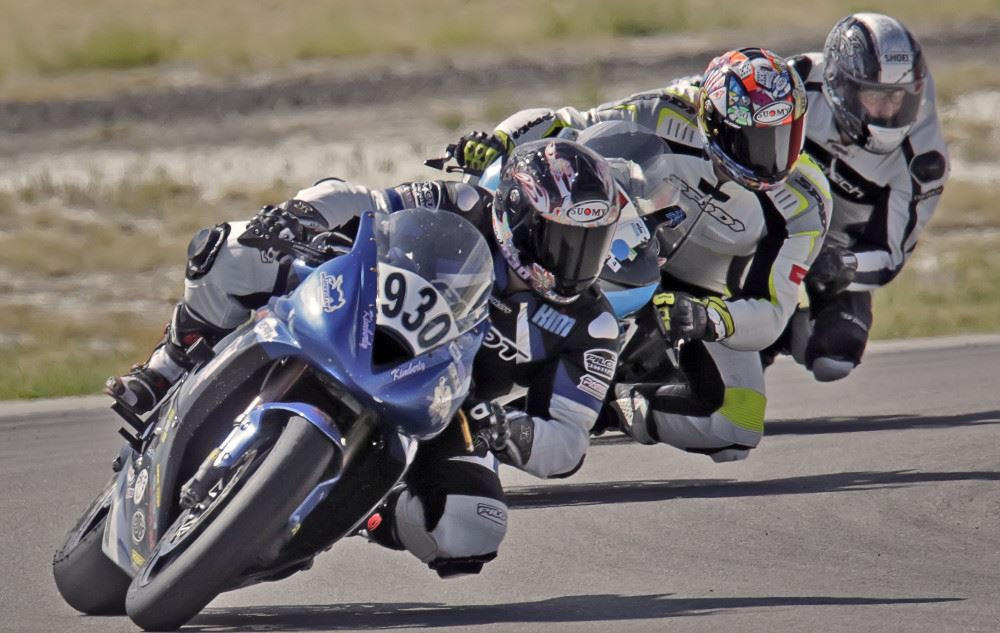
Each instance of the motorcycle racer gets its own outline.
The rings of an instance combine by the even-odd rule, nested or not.
[[[382,190],[372,190],[334,178],[320,181],[279,206],[265,206],[252,221],[221,224],[198,233],[189,246],[184,298],[175,310],[164,340],[147,361],[125,376],[108,379],[107,392],[137,413],[150,410],[192,363],[185,351],[200,338],[212,343],[247,319],[251,310],[296,285],[290,260],[240,243],[250,238],[265,236],[307,242],[334,228],[351,234],[361,213],[423,207],[459,214],[481,230],[493,253],[496,281],[490,302],[491,328],[475,361],[472,390],[463,407],[476,434],[475,452],[469,455],[457,424],[421,446],[406,479],[365,526],[372,539],[386,546],[409,550],[443,577],[477,572],[494,557],[506,531],[507,506],[498,475],[498,460],[540,477],[566,477],[581,467],[589,442],[589,430],[597,418],[617,361],[619,329],[605,298],[594,285],[606,256],[620,210],[609,166],[597,153],[570,141],[552,139],[523,145],[509,157],[495,194],[463,183],[439,181],[413,182]],[[524,395],[524,407],[503,406],[498,401]]]
[[[782,341],[762,357],[768,363],[779,350],[788,351],[821,382],[845,378],[861,361],[872,323],[873,291],[891,282],[902,269],[939,202],[949,171],[948,155],[936,110],[934,85],[917,39],[896,19],[876,13],[857,13],[840,20],[829,33],[822,53],[803,53],[788,60],[804,81],[810,104],[805,146],[829,178],[835,208],[829,236],[806,281],[811,306],[795,315]]]
[[[828,227],[831,201],[828,182],[818,166],[802,150],[807,102],[803,84],[781,57],[765,49],[749,48],[723,53],[709,64],[703,76],[680,79],[662,89],[638,94],[582,112],[572,108],[523,110],[500,123],[492,134],[476,133],[463,137],[457,148],[459,159],[474,170],[481,168],[481,158],[509,151],[525,142],[586,129],[606,121],[629,121],[660,136],[661,176],[677,190],[681,212],[675,221],[659,230],[663,291],[652,299],[670,339],[694,341],[681,347],[680,361],[692,383],[674,384],[655,372],[642,381],[660,384],[658,389],[642,391],[629,384],[617,384],[611,406],[627,433],[640,443],[662,442],[724,462],[744,458],[762,437],[766,401],[759,351],[776,341],[796,307],[799,286],[819,252]]]

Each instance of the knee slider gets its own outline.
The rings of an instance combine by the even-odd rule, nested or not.
[[[817,380],[821,382],[828,382],[841,379],[849,375],[856,365],[852,360],[833,358],[824,356],[814,359],[811,370]]]
[[[200,278],[210,271],[219,252],[226,243],[230,232],[230,224],[223,223],[211,228],[202,229],[190,241],[187,254],[188,258],[186,269],[186,277],[192,281]]]

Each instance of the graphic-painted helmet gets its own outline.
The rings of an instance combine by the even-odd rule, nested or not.
[[[842,133],[858,145],[874,153],[888,153],[897,148],[903,141],[917,117],[922,99],[927,70],[919,44],[907,28],[894,18],[876,13],[857,13],[843,19],[834,26],[827,38],[824,49],[825,62],[823,92],[833,110],[836,122]]]
[[[780,185],[794,167],[803,145],[807,99],[802,81],[779,55],[762,48],[746,48],[722,54],[711,62],[705,71],[698,97],[698,124],[706,137],[708,152],[722,173],[746,188],[765,191]]]
[[[555,303],[570,303],[595,282],[604,264],[620,211],[616,189],[607,162],[595,152],[573,141],[553,139],[527,143],[516,148],[508,158],[501,172],[493,203],[493,229],[502,254],[515,273],[546,299]]]

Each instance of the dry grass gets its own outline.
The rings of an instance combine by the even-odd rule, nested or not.
[[[960,229],[1000,228],[1000,207],[996,202],[996,184],[981,184],[959,181],[952,181],[945,188],[940,204],[929,224],[928,228],[931,233],[939,233]]]
[[[975,332],[996,332],[1000,312],[1000,267],[1000,236],[995,232],[991,235],[974,234],[945,236],[927,236],[902,273],[890,284],[875,294],[875,320],[872,338],[901,338]]]
[[[108,376],[126,371],[131,364],[144,357],[157,342],[162,331],[162,323],[141,321],[133,314],[111,313],[66,313],[24,306],[12,306],[0,311],[0,331],[18,331],[20,342],[3,349],[4,363],[0,364],[0,399],[23,398],[96,393]]]
[[[933,72],[937,70],[932,58],[930,62],[939,101],[946,106],[952,103],[960,96],[975,92],[996,90],[1000,89],[1000,69],[994,65],[981,61],[949,64],[946,72]]]
[[[458,50],[493,51],[556,43],[586,44],[616,38],[733,28],[775,32],[791,28],[826,28],[841,16],[858,9],[857,3],[840,0],[818,3],[789,3],[784,0],[759,0],[751,10],[736,14],[725,0],[634,0],[628,3],[609,3],[604,0],[563,0],[541,3],[530,0],[510,0],[504,3],[470,2],[466,0],[300,0],[296,2],[221,0],[207,3],[191,0],[152,3],[123,0],[90,0],[85,7],[74,0],[0,0],[0,79],[9,93],[38,94],[46,89],[23,85],[33,77],[73,75],[85,71],[117,71],[164,65],[187,65],[212,73],[236,73],[251,69],[273,68],[298,59],[357,57],[373,54],[405,55],[434,54]],[[965,0],[959,8],[950,3],[928,4],[919,0],[888,0],[879,3],[879,10],[899,16],[917,31],[946,24],[1000,16],[995,0]],[[63,85],[84,90],[85,85],[68,78]],[[102,72],[102,84],[106,84],[115,72]]]

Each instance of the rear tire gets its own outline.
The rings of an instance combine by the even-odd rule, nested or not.
[[[256,563],[259,552],[267,550],[286,527],[288,518],[320,480],[335,452],[331,441],[303,417],[292,416],[269,454],[261,458],[260,466],[248,475],[242,486],[225,494],[232,498],[220,500],[224,505],[181,551],[161,555],[161,549],[171,533],[184,519],[183,513],[161,540],[128,588],[126,600],[127,613],[136,624],[147,630],[175,630],[193,617],[242,573]]]
[[[103,553],[102,544],[110,502],[109,498],[117,480],[113,480],[83,514],[67,536],[66,541],[53,557],[53,574],[58,591],[67,603],[76,610],[89,615],[121,615],[125,613],[125,597],[131,578]]]

